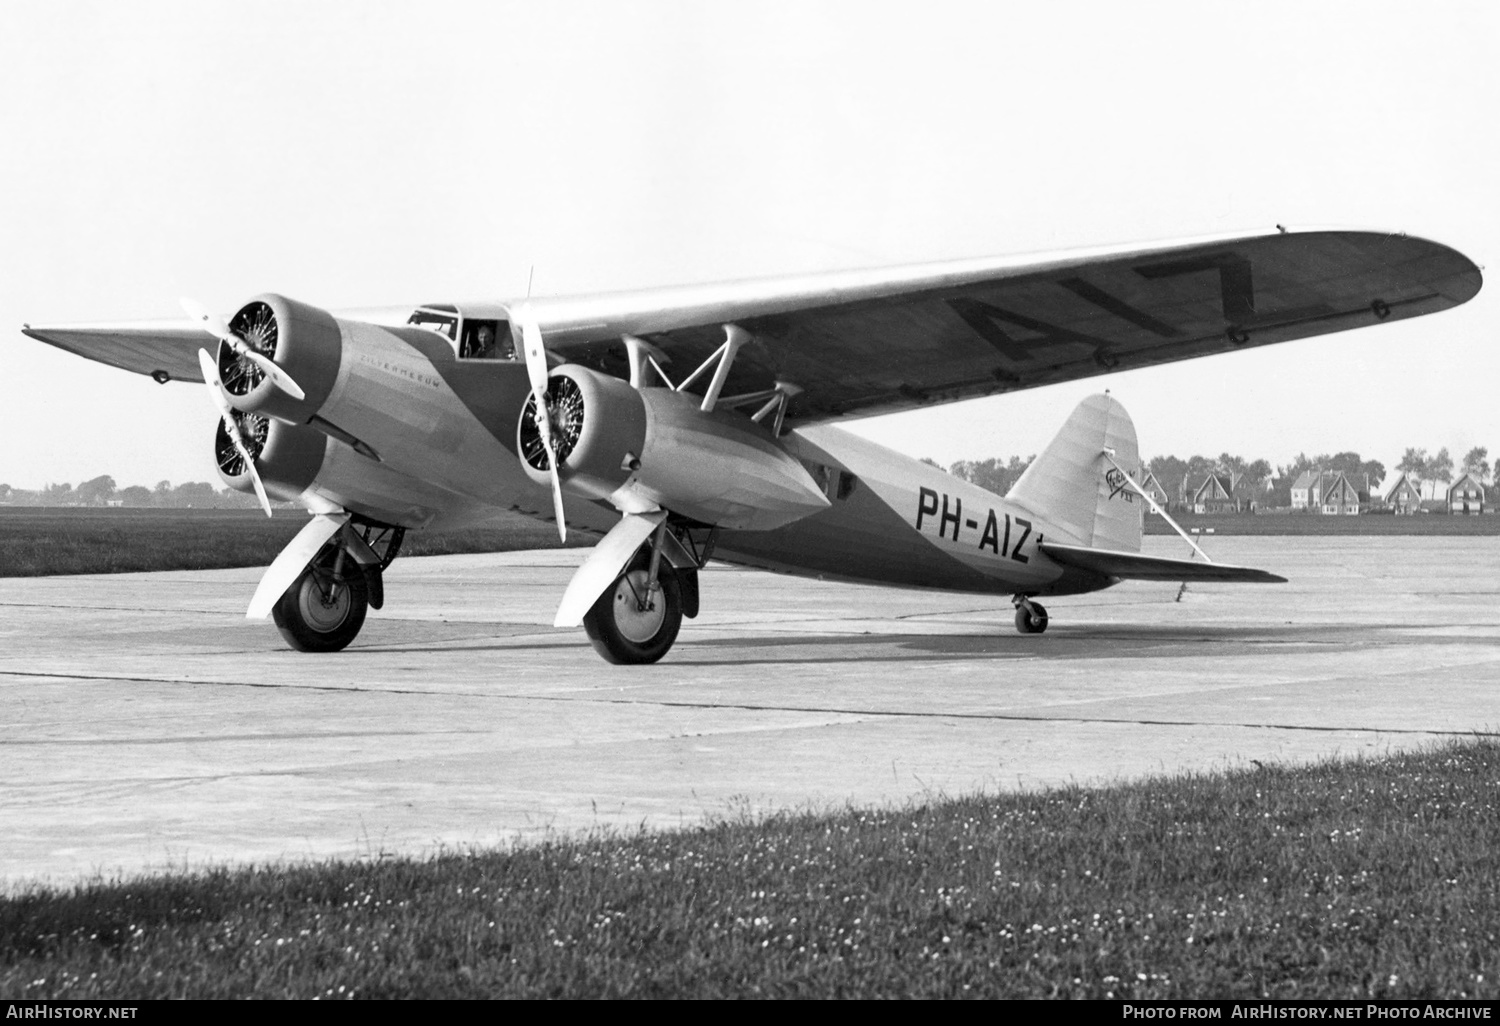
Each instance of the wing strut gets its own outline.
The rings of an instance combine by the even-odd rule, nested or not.
[[[685,391],[713,365],[714,374],[706,391],[700,407],[703,412],[711,412],[717,406],[721,392],[736,355],[741,347],[752,338],[749,332],[734,324],[724,324],[725,342],[682,382],[674,387],[678,392]]]
[[[1106,447],[1101,452],[1101,456],[1105,459],[1121,473],[1127,486],[1133,491],[1142,496],[1154,512],[1163,517],[1192,548],[1196,553],[1209,563],[1214,562],[1165,511],[1132,477],[1114,458],[1114,449]]]

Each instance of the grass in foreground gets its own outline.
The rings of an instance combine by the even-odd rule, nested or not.
[[[1122,787],[943,801],[905,811],[783,816],[670,833],[552,843],[508,852],[143,879],[0,899],[0,998],[601,996],[1309,998],[1500,997],[1500,808],[1500,744],[1480,741],[1381,761],[1171,779]]]
[[[270,519],[258,510],[146,509],[59,509],[17,507],[0,509],[0,577],[38,576],[64,574],[213,569],[266,566],[305,524],[308,517],[300,510],[282,510]],[[407,533],[401,555],[434,555],[559,547],[554,526],[515,514],[501,514],[493,526]],[[595,537],[574,533],[572,544],[593,544]]]

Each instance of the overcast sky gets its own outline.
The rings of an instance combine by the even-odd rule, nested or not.
[[[1281,224],[1399,229],[1454,245],[1484,266],[1500,246],[1496,117],[1500,110],[1500,4],[1470,3],[777,3],[261,3],[0,3],[0,369],[0,481],[25,489],[112,473],[120,485],[216,479],[210,451],[214,417],[199,386],[167,385],[91,363],[21,336],[20,323],[173,317],[184,294],[228,314],[253,293],[272,290],[330,308],[521,295],[532,266],[539,295],[1174,238]],[[1393,466],[1405,447],[1500,450],[1495,281],[1464,307],[1428,318],[865,422],[856,430],[912,455],[951,460],[1032,454],[1048,441],[1078,398],[1108,386],[1135,417],[1143,455],[1229,452],[1283,464],[1299,453],[1352,449]]]

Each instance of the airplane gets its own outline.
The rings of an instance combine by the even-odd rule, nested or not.
[[[1086,593],[1126,580],[1276,582],[1284,577],[1211,561],[1141,555],[1143,507],[1136,433],[1120,402],[1107,394],[1088,397],[1003,498],[842,430],[840,422],[1391,322],[1444,310],[1470,300],[1483,284],[1479,267],[1452,247],[1401,233],[1277,227],[1273,230],[1020,257],[988,258],[595,295],[431,304],[368,316],[339,315],[277,294],[257,295],[226,321],[186,301],[183,321],[23,327],[25,335],[103,363],[168,381],[204,382],[219,419],[214,445],[221,477],[233,488],[303,505],[311,519],[265,571],[246,616],[271,619],[295,650],[340,651],[360,633],[368,608],[384,606],[383,576],[410,530],[479,523],[512,510],[599,538],[563,592],[554,623],[584,629],[598,653],[614,664],[657,662],[700,608],[698,573],[711,559],[778,572],[865,583],[1010,596],[1018,631],[1041,634],[1050,620],[1040,597]]]

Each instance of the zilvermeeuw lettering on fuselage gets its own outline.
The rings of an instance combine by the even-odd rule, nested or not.
[[[337,316],[276,294],[255,297],[226,322],[190,306],[191,321],[25,327],[27,335],[91,358],[168,381],[202,381],[221,416],[214,444],[222,477],[236,488],[302,504],[313,517],[269,568],[250,605],[250,616],[271,616],[293,647],[324,652],[344,647],[359,633],[367,606],[384,604],[383,574],[408,530],[481,521],[514,510],[600,537],[560,600],[558,625],[583,625],[600,653],[613,662],[655,662],[672,646],[682,619],[698,613],[697,572],[711,557],[753,567],[861,582],[1011,595],[1022,632],[1044,631],[1048,618],[1037,597],[1097,591],[1123,579],[1277,581],[1262,570],[1140,555],[1142,515],[1150,499],[1135,482],[1140,462],[1135,430],[1121,404],[1105,393],[1084,399],[1006,497],[994,494],[840,430],[837,420],[1004,392],[1419,316],[1466,302],[1482,285],[1474,262],[1439,243],[1390,233],[1282,230],[1161,244],[580,297],[421,307],[400,317]]]

